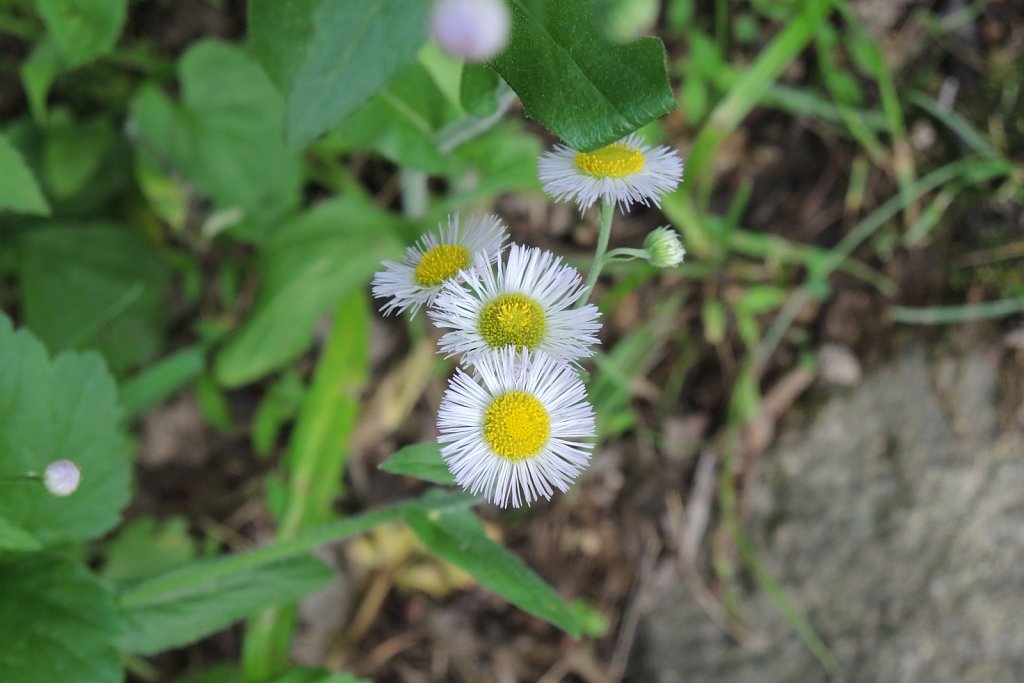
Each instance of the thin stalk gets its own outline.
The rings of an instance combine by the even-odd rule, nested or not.
[[[610,239],[611,227],[614,211],[614,203],[607,199],[603,199],[600,211],[600,229],[593,262],[589,270],[585,286],[586,297],[581,297],[577,304],[577,308],[584,306],[590,299],[595,285],[605,262],[605,256]]]

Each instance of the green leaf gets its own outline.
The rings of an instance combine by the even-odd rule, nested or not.
[[[131,128],[141,141],[137,152],[164,166],[169,163],[213,200],[218,211],[241,211],[244,223],[235,230],[257,239],[276,226],[279,220],[299,205],[301,172],[299,156],[286,147],[281,137],[284,113],[282,99],[250,56],[240,48],[208,39],[194,45],[183,56],[178,67],[182,91],[180,106],[176,105],[156,86],[142,86],[133,101]]]
[[[397,164],[437,174],[447,169],[447,159],[437,148],[434,135],[443,125],[457,116],[457,110],[442,92],[426,69],[418,63],[413,65],[345,120],[336,133],[332,134],[332,142],[336,140],[349,149],[360,148],[374,151]]]
[[[111,51],[116,44],[126,18],[127,0],[35,0],[50,34],[72,67],[83,65]]]
[[[19,560],[0,563],[0,632],[0,679],[6,683],[33,683],[67,681],[78,683],[120,683],[123,679],[120,657],[112,643],[120,628],[112,596],[106,587],[81,564],[37,554]]]
[[[395,236],[402,224],[399,218],[381,210],[368,201],[351,196],[345,196],[322,204],[286,224],[264,245],[262,271],[264,276],[252,314],[216,358],[215,373],[221,383],[230,387],[250,382],[292,361],[312,344],[314,326],[320,317],[348,293],[364,287],[371,274],[380,267],[380,259],[399,251]]]
[[[28,58],[22,64],[20,68],[20,74],[33,119],[38,122],[42,122],[46,119],[47,111],[47,96],[50,88],[57,77],[67,66],[67,62],[52,38],[46,36],[36,44]]]
[[[42,545],[32,534],[18,526],[13,524],[0,516],[0,550],[5,550],[21,552],[22,551],[34,551],[42,549]]]
[[[435,443],[423,443],[406,446],[388,458],[379,465],[380,469],[393,474],[409,476],[430,482],[447,485],[453,485],[455,481],[447,466],[442,458],[440,445]]]
[[[159,403],[186,386],[202,374],[205,368],[205,350],[196,345],[181,349],[162,359],[121,384],[120,390],[121,404],[128,419],[136,416]]]
[[[147,591],[147,581],[124,590],[119,600],[121,611],[128,627],[119,640],[119,646],[127,652],[149,654],[190,643],[219,630],[265,607],[296,600],[324,586],[334,575],[322,562],[310,556],[302,556],[269,564],[240,570],[203,581],[196,581],[178,586],[177,590]],[[176,574],[191,574],[200,566],[218,562],[213,560],[187,565],[158,579],[165,582]]]
[[[405,514],[405,519],[420,541],[435,555],[454,564],[471,575],[479,582],[519,608],[556,626],[575,637],[579,636],[581,629],[571,611],[552,588],[506,549],[487,538],[483,528],[472,513],[466,510],[429,511],[420,507],[409,506]]]
[[[49,463],[62,459],[73,460],[83,473],[78,490],[63,499],[51,495],[36,481],[12,481],[0,483],[0,517],[34,536],[44,546],[96,538],[114,526],[129,497],[130,464],[124,456],[114,382],[97,354],[64,353],[50,361],[42,344],[24,329],[15,333],[9,321],[0,314],[0,473],[11,476],[42,472]]]
[[[124,528],[106,547],[106,560],[101,574],[108,580],[119,582],[141,579],[173,568],[194,559],[196,551],[195,544],[188,532],[188,523],[183,517],[173,517],[158,525],[154,518],[146,516],[138,518]]]
[[[4,135],[0,133],[0,211],[7,209],[22,213],[41,215],[49,215],[50,208],[36,181],[20,153],[7,139]]]
[[[292,669],[273,679],[272,683],[373,683],[369,679],[358,677],[352,674],[346,673],[333,674],[321,669],[301,667]]]
[[[426,0],[373,0],[366,2],[338,2],[331,0],[316,2],[280,3],[276,0],[252,0],[249,11],[252,44],[258,58],[272,78],[287,94],[287,138],[294,146],[303,146],[341,122],[414,60],[425,39],[425,30],[430,3]]]
[[[467,63],[463,70],[460,88],[460,98],[462,106],[468,114],[481,118],[489,116],[497,111],[498,103],[496,92],[501,83],[501,79],[497,72],[485,64],[473,64]]]
[[[676,104],[668,82],[664,46],[657,38],[644,38],[626,45],[612,43],[605,39],[595,16],[595,0],[551,0],[543,17],[538,17],[518,0],[512,4],[513,18],[510,45],[490,63],[519,96],[527,114],[539,121],[573,148],[588,151],[607,145],[671,111]]]
[[[56,200],[65,199],[75,196],[96,173],[117,139],[117,134],[109,120],[98,118],[82,123],[75,122],[65,110],[52,112],[48,121],[43,150],[43,171],[47,180],[47,186]]]
[[[26,323],[54,351],[87,347],[97,348],[104,354],[112,368],[119,373],[153,358],[160,351],[166,308],[163,296],[168,279],[168,269],[150,241],[132,230],[112,224],[67,225],[53,224],[22,232],[18,240],[20,290]]]

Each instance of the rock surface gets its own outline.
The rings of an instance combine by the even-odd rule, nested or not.
[[[748,628],[772,642],[764,652],[752,652],[718,630],[676,578],[657,589],[656,609],[647,617],[631,679],[653,683],[810,683],[839,680],[855,683],[1024,683],[1024,438],[1018,429],[1000,429],[997,423],[1000,370],[995,358],[977,352],[960,358],[934,358],[918,347],[872,375],[856,390],[827,400],[808,427],[786,433],[763,459],[755,512],[748,526],[765,566],[835,654],[843,673],[833,680],[799,640],[763,591],[748,587],[740,599]]]

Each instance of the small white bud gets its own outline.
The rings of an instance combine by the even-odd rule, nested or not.
[[[79,468],[72,462],[68,460],[59,460],[47,465],[44,474],[44,484],[46,488],[52,495],[62,497],[72,494],[79,486],[81,475]]]
[[[678,234],[674,229],[667,227],[661,227],[648,234],[644,242],[644,246],[648,253],[648,261],[657,268],[669,268],[677,266],[682,263],[686,252],[679,238]]]
[[[439,0],[434,4],[429,23],[431,35],[446,54],[472,62],[484,62],[495,56],[505,48],[509,40],[510,16],[505,0]]]

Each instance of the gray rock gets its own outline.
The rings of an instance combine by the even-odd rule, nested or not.
[[[829,399],[806,429],[786,432],[770,452],[765,453],[754,514],[748,525],[763,563],[840,661],[843,681],[854,683],[997,683],[1024,682],[1024,439],[1019,432],[997,428],[998,370],[994,360],[978,353],[957,359],[930,360],[925,350],[915,349],[868,378],[857,391]],[[736,643],[709,620],[677,578],[658,588],[657,608],[648,616],[633,669],[633,679],[653,683],[812,683],[831,680],[761,590],[748,586],[741,598],[744,620],[752,632],[767,635],[771,645],[757,653]]]

